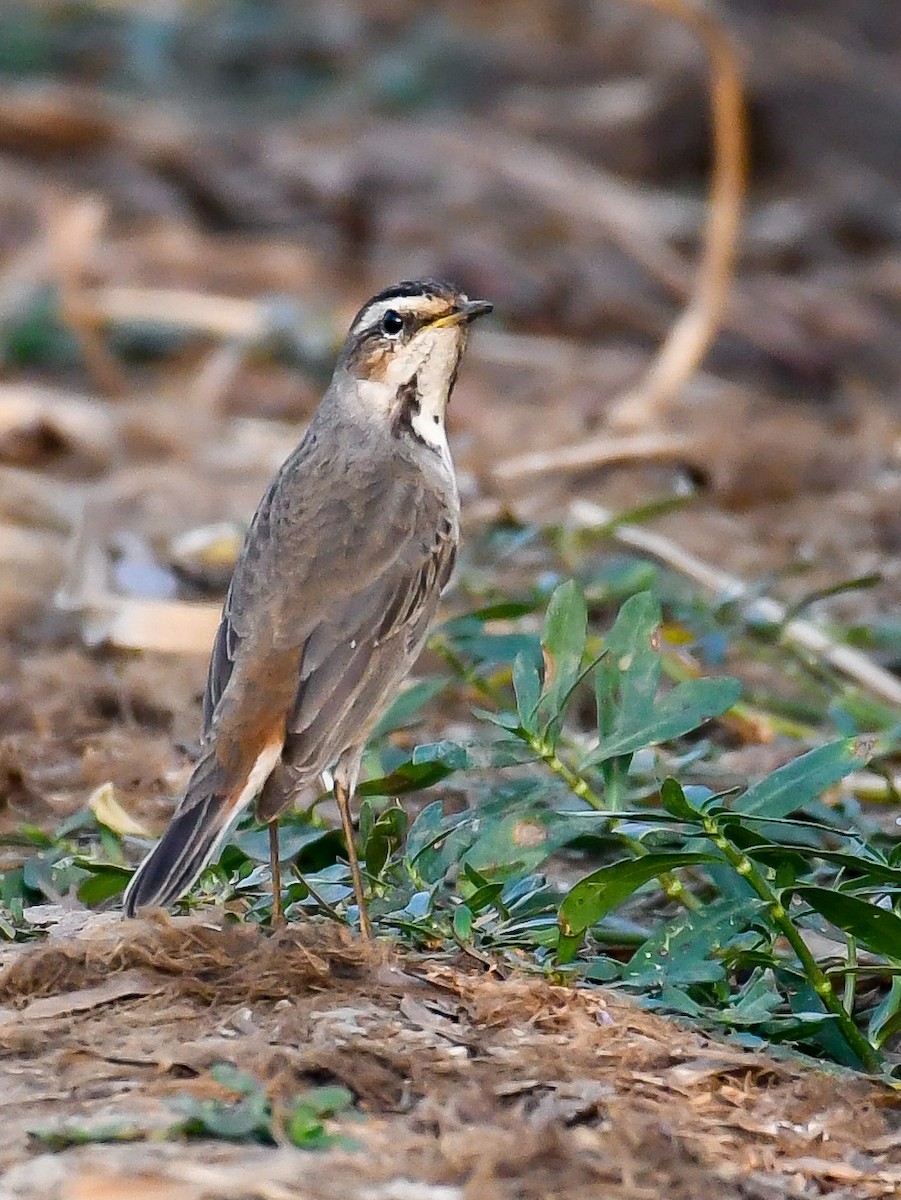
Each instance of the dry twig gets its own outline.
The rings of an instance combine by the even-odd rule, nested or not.
[[[636,0],[646,6],[670,16],[688,26],[705,46],[710,60],[710,92],[713,133],[714,164],[704,234],[704,246],[692,298],[669,333],[641,386],[618,401],[609,412],[610,424],[623,429],[635,429],[659,420],[701,361],[719,328],[733,275],[745,182],[747,150],[740,64],[732,42],[719,20],[694,0]]]
[[[683,435],[663,433],[640,434],[621,436],[614,435],[547,451],[540,451],[503,460],[495,468],[493,474],[500,480],[510,481],[552,470],[572,470],[637,461],[641,462],[680,461],[700,456],[700,448],[696,440]]]
[[[704,247],[690,302],[672,328],[642,381],[612,404],[608,413],[609,424],[628,433],[662,423],[670,406],[696,370],[721,324],[733,274],[745,181],[746,139],[741,77],[737,53],[721,24],[691,0],[635,0],[686,23],[706,46],[711,62],[711,104],[713,121],[714,163],[704,236]],[[512,479],[549,471],[566,471],[642,458],[643,449],[651,459],[679,457],[694,446],[677,438],[613,439],[607,434],[538,454],[514,457],[497,465],[497,478]],[[617,241],[658,278],[672,286],[684,285],[684,270],[674,252],[649,240],[644,230],[636,245],[633,226],[623,211],[618,194],[603,179],[592,192],[583,180],[575,190],[576,198],[604,200],[603,220],[619,234]],[[508,150],[496,160],[510,174],[520,161]],[[549,172],[538,171],[541,179]]]
[[[789,619],[786,608],[773,598],[755,596],[744,582],[684,550],[669,538],[640,526],[616,523],[615,514],[592,502],[577,499],[571,506],[571,513],[578,526],[594,528],[609,527],[611,536],[619,543],[653,557],[687,577],[713,595],[742,604],[747,618],[780,627],[782,641],[796,651],[824,662],[883,700],[901,706],[901,681],[860,652],[835,641],[810,621],[796,618]]]
[[[87,370],[102,393],[113,398],[125,395],[129,389],[127,379],[120,365],[105,343],[99,331],[92,308],[85,295],[85,276],[87,263],[107,217],[106,204],[97,196],[83,196],[73,200],[53,198],[48,205],[47,218],[48,238],[52,251],[52,268],[58,288],[60,312],[64,322],[78,339]]]
[[[85,298],[99,321],[116,324],[145,322],[166,327],[191,330],[225,339],[256,339],[266,331],[266,305],[256,301],[212,295],[181,289],[164,289],[118,286],[93,289]]]

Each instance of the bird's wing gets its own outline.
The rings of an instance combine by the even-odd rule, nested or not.
[[[212,649],[203,701],[203,736],[209,735],[213,717],[228,684],[244,638],[248,634],[247,616],[260,597],[261,590],[258,572],[248,569],[250,555],[247,549],[252,546],[261,547],[271,542],[273,502],[279,485],[278,476],[270,486],[260,503],[248,530],[243,548],[231,580]]]
[[[435,529],[441,522],[442,505],[417,471],[402,469],[372,471],[366,476],[345,477],[324,459],[315,440],[310,447],[305,439],[268,490],[256,512],[235,569],[212,650],[203,706],[203,736],[209,736],[228,692],[245,692],[241,677],[275,669],[276,660],[288,664],[316,629],[344,608],[351,623],[356,608],[361,623],[377,619],[378,603],[391,600],[384,595],[384,580],[418,576],[420,565],[430,562]]]
[[[456,553],[456,531],[449,522],[434,529],[432,541],[423,554],[421,543],[402,555],[368,586],[339,600],[307,638],[301,659],[295,707],[289,723],[284,757],[299,775],[315,776],[349,746],[361,744],[391,693],[413,664],[454,565]]]

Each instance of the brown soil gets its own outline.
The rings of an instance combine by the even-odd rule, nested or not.
[[[826,1075],[708,1039],[651,1016],[614,995],[566,988],[515,973],[503,978],[461,960],[403,955],[382,944],[370,949],[330,925],[286,930],[276,935],[194,919],[124,926],[112,917],[94,917],[40,948],[9,952],[0,979],[0,1045],[3,1051],[4,1196],[81,1200],[148,1195],[162,1200],[243,1197],[325,1200],[528,1200],[549,1197],[696,1200],[826,1196],[889,1197],[901,1186],[901,1146],[897,1134],[897,1105],[891,1093],[843,1075]],[[214,1063],[229,1062],[260,1077],[275,1105],[313,1084],[341,1083],[355,1095],[353,1115],[335,1122],[360,1148],[319,1153],[216,1142],[89,1145],[50,1155],[27,1134],[69,1119],[88,1129],[119,1120],[158,1130],[173,1122],[166,1099],[227,1097],[207,1072]]]

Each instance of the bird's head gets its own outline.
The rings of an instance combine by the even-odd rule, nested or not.
[[[398,432],[407,431],[430,444],[442,441],[444,412],[454,383],[471,321],[493,309],[491,303],[470,299],[451,284],[435,280],[402,282],[377,294],[363,306],[354,319],[339,358],[339,368],[355,379],[359,396],[375,413],[386,416]]]

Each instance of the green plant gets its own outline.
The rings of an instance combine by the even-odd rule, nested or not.
[[[352,1107],[353,1096],[347,1089],[339,1086],[310,1088],[287,1105],[273,1106],[260,1083],[254,1077],[227,1064],[219,1064],[210,1069],[215,1081],[236,1095],[234,1100],[196,1100],[190,1097],[175,1097],[170,1106],[183,1118],[169,1132],[192,1136],[220,1138],[227,1140],[252,1140],[270,1144],[286,1140],[296,1147],[309,1150],[350,1145],[349,1139],[326,1132],[324,1121]]]
[[[33,1130],[31,1136],[49,1148],[57,1150],[92,1142],[132,1141],[156,1138],[200,1137],[230,1141],[250,1141],[270,1145],[286,1142],[300,1149],[319,1150],[337,1147],[354,1150],[356,1144],[347,1136],[327,1131],[326,1122],[338,1115],[347,1113],[353,1105],[353,1093],[341,1086],[311,1087],[288,1102],[275,1105],[269,1100],[261,1083],[253,1076],[225,1062],[211,1067],[210,1076],[220,1087],[233,1094],[229,1099],[196,1099],[190,1096],[175,1096],[168,1105],[180,1118],[163,1130],[122,1122],[87,1125],[72,1120],[51,1128]]]

